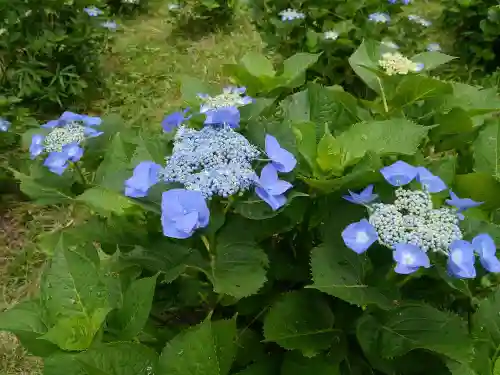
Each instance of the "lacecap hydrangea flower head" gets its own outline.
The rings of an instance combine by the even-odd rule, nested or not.
[[[276,138],[268,134],[265,140],[265,150],[260,150],[234,129],[239,126],[239,107],[253,102],[250,97],[244,96],[245,88],[228,88],[219,96],[200,95],[203,102],[199,112],[206,115],[205,126],[199,130],[189,128],[185,124],[190,118],[186,111],[173,113],[165,118],[162,124],[166,131],[177,129],[174,137],[172,153],[165,158],[165,166],[146,160],[135,167],[132,177],[125,181],[125,195],[135,198],[146,197],[150,188],[159,182],[181,185],[182,189],[168,190],[162,194],[162,223],[164,236],[181,239],[190,237],[196,229],[207,227],[209,220],[207,201],[216,197],[227,198],[233,196],[240,196],[253,188],[256,194],[275,211],[287,203],[285,194],[292,186],[289,182],[279,179],[278,173],[287,173],[293,170],[296,164],[296,158],[281,146]],[[262,168],[259,176],[256,171],[262,161],[263,154],[267,155],[268,164]]]
[[[428,268],[432,265],[429,254],[434,253],[438,256],[446,257],[449,274],[457,278],[472,278],[476,276],[475,262],[477,256],[482,266],[489,272],[500,272],[500,262],[496,255],[496,247],[491,237],[487,234],[479,234],[470,242],[464,240],[459,224],[463,218],[463,212],[469,208],[479,206],[482,202],[476,202],[468,198],[460,198],[450,190],[450,197],[442,207],[434,207],[430,194],[444,191],[448,188],[442,180],[423,167],[415,167],[401,161],[381,169],[381,173],[387,182],[396,188],[394,203],[379,203],[378,195],[373,193],[373,184],[358,193],[351,192],[343,198],[353,203],[364,205],[368,212],[368,218],[348,225],[341,234],[347,247],[360,254],[368,250],[375,241],[393,251],[393,258],[396,263],[395,272],[402,274],[410,274],[421,268]],[[420,189],[414,190],[405,187],[413,181],[420,183]]]
[[[67,168],[70,162],[76,162],[80,160],[84,151],[82,145],[86,140],[104,134],[98,128],[102,121],[99,117],[94,117],[66,111],[56,120],[52,120],[41,126],[42,128],[50,130],[48,134],[33,134],[29,150],[32,160],[41,155],[46,155],[44,165],[52,172],[61,175]]]

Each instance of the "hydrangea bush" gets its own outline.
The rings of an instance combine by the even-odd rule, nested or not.
[[[91,14],[83,9],[102,5],[99,0],[75,0],[71,1],[59,0],[1,0],[0,5],[0,18],[2,22],[0,29],[0,48],[2,52],[0,59],[1,73],[0,95],[18,97],[25,106],[37,108],[42,107],[44,111],[57,109],[75,101],[82,101],[89,87],[97,87],[100,83],[100,54],[105,47],[109,31],[100,24],[106,20],[104,13]]]
[[[437,34],[432,21],[423,15],[413,14],[410,1],[389,1],[371,0],[360,2],[348,2],[341,0],[252,0],[254,22],[268,46],[286,58],[300,52],[321,53],[321,57],[309,73],[310,79],[319,78],[324,84],[343,84],[352,91],[357,83],[355,76],[346,61],[364,38],[376,39],[393,48],[394,52],[399,50],[405,54],[425,51],[430,48],[440,48],[438,41],[432,38]]]
[[[228,66],[236,86],[224,89],[209,87],[189,76],[182,79],[181,92],[186,107],[167,115],[154,133],[124,127],[118,118],[96,118],[70,112],[24,136],[39,156],[23,171],[14,171],[24,192],[39,204],[66,204],[84,216],[56,231],[39,235],[38,246],[52,258],[43,273],[38,294],[0,314],[0,328],[15,333],[29,352],[44,358],[45,375],[68,375],[311,374],[493,374],[498,354],[500,317],[499,262],[495,249],[500,240],[499,162],[500,100],[494,90],[443,81],[428,74],[453,58],[435,51],[412,56],[397,55],[398,64],[387,66],[389,47],[367,39],[348,60],[353,69],[377,95],[373,100],[360,100],[339,88],[305,83],[305,72],[319,57],[301,52],[275,68],[266,58],[251,52],[238,65]],[[46,162],[56,152],[58,163]]]

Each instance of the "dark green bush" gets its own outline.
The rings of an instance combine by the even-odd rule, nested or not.
[[[148,8],[149,2],[148,0],[106,0],[109,9],[111,13],[115,14],[120,13],[118,14],[128,15],[137,13],[145,10]]]
[[[387,1],[373,0],[356,1],[334,0],[256,0],[252,2],[253,8],[253,19],[265,42],[285,58],[299,52],[323,53],[317,64],[313,66],[308,78],[312,80],[319,77],[322,82],[328,84],[344,84],[350,86],[358,80],[348,63],[348,58],[364,39],[376,39],[381,41],[392,42],[399,46],[402,53],[408,54],[425,50],[427,43],[436,42],[429,37],[433,33],[431,25],[424,26],[407,18],[411,15],[411,10],[399,0],[397,4],[391,4]],[[304,14],[305,18],[291,21],[281,21],[280,12],[288,9],[294,9]],[[376,23],[369,20],[370,13],[387,13],[391,19],[389,23]],[[338,39],[325,39],[325,32],[337,32]]]
[[[0,0],[0,19],[3,20],[0,30],[0,67],[1,71],[0,95],[18,97],[24,105],[40,109],[53,109],[59,111],[59,107],[64,107],[69,104],[80,104],[88,88],[96,88],[102,82],[100,72],[100,56],[106,44],[108,29],[101,25],[106,19],[104,14],[92,17],[83,10],[87,7],[94,6],[101,7],[99,0]]]
[[[448,0],[443,3],[443,11],[441,15],[441,24],[444,29],[450,31],[453,39],[453,54],[457,56],[470,67],[482,74],[494,72],[500,65],[500,6],[498,1],[494,0]]]

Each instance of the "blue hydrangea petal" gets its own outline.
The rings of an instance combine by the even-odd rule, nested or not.
[[[56,174],[61,175],[67,168],[69,166],[68,161],[68,155],[64,152],[51,152],[45,160],[44,165],[52,172]]]
[[[71,143],[73,144],[68,144],[64,146],[63,145],[62,151],[68,156],[68,160],[75,162],[79,161],[83,155],[84,150],[76,143]]]
[[[44,151],[44,147],[43,143],[44,139],[44,136],[40,134],[36,134],[32,136],[32,141],[30,146],[29,151],[31,155],[31,159],[33,159],[40,155]]]
[[[417,180],[428,192],[433,193],[437,193],[445,190],[447,187],[443,180],[439,177],[434,175],[430,171],[423,167],[417,167]]]
[[[283,194],[287,191],[293,187],[293,185],[287,181],[281,180],[277,180],[273,185],[269,186],[267,190],[268,190],[269,194],[274,195],[279,195]]]
[[[265,188],[273,186],[278,180],[278,176],[277,171],[273,164],[270,163],[265,166],[264,167],[261,172],[261,175],[259,181],[261,186],[265,187]]]
[[[161,166],[153,162],[149,161],[145,161],[138,164],[135,168],[133,172],[133,176],[125,181],[125,195],[130,197],[137,198],[146,197],[149,189],[159,181],[159,173],[162,168]]]
[[[225,107],[218,109],[211,109],[205,112],[206,116],[205,125],[227,125],[232,128],[236,128],[239,126],[240,118],[240,113],[237,107]]]
[[[448,205],[456,207],[459,211],[460,212],[464,211],[470,208],[476,207],[484,203],[482,202],[476,202],[469,198],[460,198],[451,190],[449,191],[451,199],[445,200]]]
[[[402,186],[407,184],[411,182],[417,175],[417,168],[414,167],[402,161],[397,161],[391,165],[383,168],[380,171],[383,176],[391,185],[396,186]]]
[[[401,243],[394,246],[393,257],[397,264],[395,268],[395,272],[399,273],[406,274],[412,273],[416,271],[421,267],[428,268],[430,267],[430,261],[426,253],[421,249],[417,246],[412,244]]]
[[[48,128],[48,129],[57,127],[61,125],[61,122],[58,120],[53,120],[49,121],[45,124],[40,126],[43,128]]]
[[[189,109],[189,107],[182,112],[175,112],[165,117],[162,122],[162,126],[165,132],[170,132],[181,125],[184,121],[188,120],[191,116],[186,117],[185,115]]]
[[[255,193],[265,202],[271,207],[273,211],[275,211],[282,207],[282,206],[286,204],[287,198],[283,195],[272,195],[265,189],[259,186],[255,186]]]
[[[9,129],[11,125],[11,123],[7,120],[4,118],[0,117],[0,131],[5,132],[7,132]]]
[[[277,140],[274,136],[267,134],[265,138],[265,149],[266,153],[271,160],[277,171],[282,172],[288,172],[292,171],[295,167],[297,163],[296,159],[293,154],[286,150],[282,148]]]
[[[373,190],[374,186],[372,183],[371,185],[367,186],[364,190],[359,193],[355,193],[349,190],[348,190],[350,195],[344,195],[343,198],[348,201],[355,204],[359,204],[363,205],[368,204],[374,201],[374,200],[378,198],[378,194],[373,194]]]
[[[500,271],[500,261],[496,255],[496,246],[492,238],[487,234],[478,234],[472,241],[472,245],[475,251],[479,256],[481,264],[487,271],[496,273]]]
[[[90,138],[92,138],[97,137],[103,134],[104,134],[104,132],[96,130],[96,129],[89,127],[84,127],[84,135]]]
[[[419,267],[415,267],[406,265],[401,263],[396,263],[394,270],[396,273],[405,275],[413,273],[417,271],[418,271]]]
[[[183,215],[175,219],[175,226],[178,231],[186,233],[192,233],[196,227],[199,217],[198,213],[194,211],[191,212],[185,215]]]
[[[344,242],[347,247],[359,254],[364,252],[378,239],[378,235],[375,229],[366,219],[362,219],[361,221],[354,223],[349,224],[342,232],[342,237]]]
[[[476,275],[476,271],[474,265],[475,261],[474,254],[474,250],[472,244],[464,240],[454,240],[450,246],[449,256],[448,263],[448,271],[453,277],[460,278],[474,278]]]

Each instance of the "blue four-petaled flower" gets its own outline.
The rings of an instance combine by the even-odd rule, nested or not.
[[[265,149],[267,156],[271,159],[271,163],[278,172],[284,172],[284,173],[292,171],[295,167],[297,162],[293,154],[281,147],[279,143],[275,137],[271,135],[267,134],[265,138]]]
[[[162,168],[160,165],[155,163],[151,161],[143,161],[136,166],[133,172],[133,176],[125,181],[125,195],[131,197],[137,198],[146,197],[149,189],[159,181],[159,173]]]
[[[457,278],[473,278],[476,276],[476,272],[474,264],[475,262],[474,249],[472,245],[468,242],[464,240],[456,240],[451,243],[450,248],[448,262],[448,272],[453,276]]]
[[[210,213],[203,195],[199,192],[182,189],[173,189],[164,192],[162,195],[161,210],[161,221],[164,235],[168,237],[179,239],[185,239],[191,237],[195,230],[208,226]]]
[[[397,161],[391,165],[383,168],[380,171],[383,176],[391,185],[401,187],[399,186],[407,185],[417,177],[418,171],[416,167],[412,166],[405,162],[401,161]]]
[[[349,195],[344,195],[343,198],[352,203],[364,205],[366,205],[372,202],[378,198],[378,195],[373,193],[373,184],[368,186],[363,190],[359,193],[355,193],[349,190]]]
[[[181,125],[184,122],[190,119],[192,117],[190,116],[186,116],[186,114],[189,110],[189,108],[186,108],[183,112],[178,111],[165,116],[161,124],[165,132],[170,132]]]
[[[262,169],[260,178],[258,178],[255,190],[256,194],[268,204],[273,210],[277,210],[285,204],[287,199],[284,193],[292,187],[292,184],[278,178],[278,174],[273,164],[268,164]]]
[[[360,254],[364,252],[378,239],[378,235],[374,227],[366,219],[362,219],[361,221],[349,224],[343,231],[341,235],[346,246],[357,253]]]
[[[479,257],[480,261],[482,265],[487,271],[496,273],[500,272],[500,261],[496,255],[496,246],[492,238],[487,234],[482,233],[476,236],[472,241],[472,246],[474,250]]]
[[[429,268],[430,266],[430,262],[429,258],[426,253],[417,246],[412,244],[402,243],[400,244],[396,244],[393,253],[393,259],[396,261],[395,272],[401,274],[410,274],[416,272],[420,267]]]

